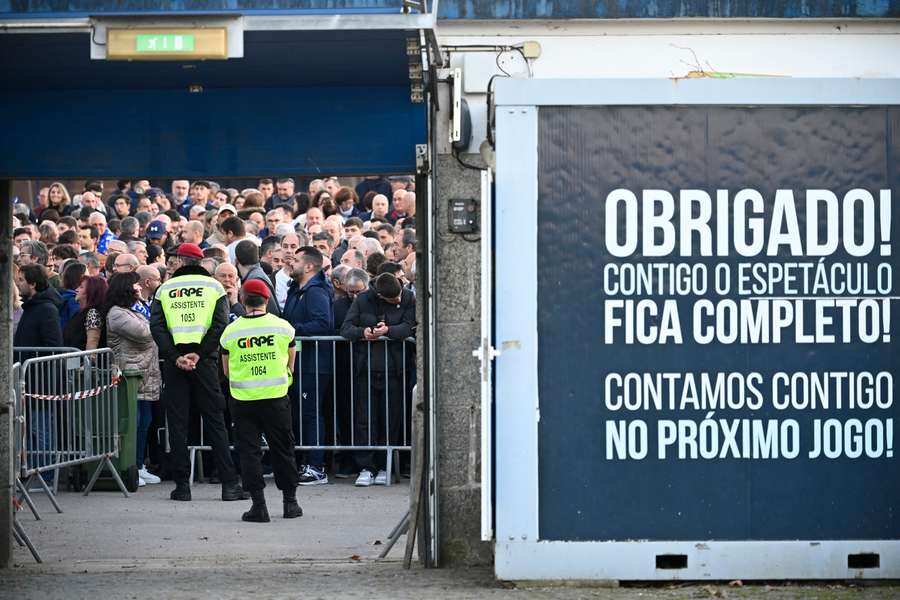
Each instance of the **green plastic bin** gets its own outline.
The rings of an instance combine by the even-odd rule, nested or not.
[[[143,378],[143,372],[139,370],[129,369],[122,372],[117,389],[117,412],[119,444],[119,457],[112,459],[113,464],[119,473],[129,492],[135,492],[138,488],[138,467],[136,463],[137,411],[137,391]],[[93,489],[99,490],[120,491],[114,479],[106,472],[101,473]],[[84,466],[85,483],[96,468],[96,462]]]

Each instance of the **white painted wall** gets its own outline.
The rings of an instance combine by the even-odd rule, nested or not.
[[[900,21],[701,20],[682,19],[663,21],[531,21],[513,22],[469,21],[441,22],[438,31],[441,45],[510,45],[526,41],[538,41],[543,49],[540,58],[531,61],[530,72],[519,53],[507,52],[497,57],[497,52],[453,53],[450,65],[463,67],[464,90],[473,119],[473,142],[468,151],[475,152],[485,136],[487,83],[492,75],[500,73],[496,61],[513,76],[541,78],[661,78],[682,77],[695,70],[741,73],[762,76],[831,78],[887,78],[900,80]]]

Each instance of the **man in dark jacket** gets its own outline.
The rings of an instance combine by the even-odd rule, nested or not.
[[[176,269],[171,278],[158,288],[151,306],[151,331],[159,351],[159,357],[164,360],[163,375],[165,386],[162,396],[167,415],[172,452],[173,476],[177,486],[170,496],[172,500],[191,501],[190,465],[187,447],[190,408],[192,401],[202,414],[208,440],[222,485],[222,500],[229,501],[250,498],[241,489],[230,454],[224,418],[225,400],[220,388],[218,372],[218,358],[219,338],[228,324],[229,302],[223,287],[198,263],[204,256],[197,244],[181,244],[172,258]]]
[[[352,408],[353,373],[351,369],[351,355],[353,351],[353,343],[336,343],[335,361],[334,396],[336,405],[337,433],[341,445],[349,445],[355,440],[351,435],[354,419]],[[341,327],[355,298],[369,288],[370,277],[365,270],[356,268],[350,269],[342,265],[338,268],[347,270],[339,284],[343,291],[343,295],[337,296],[334,303],[335,335],[340,335]],[[352,452],[341,452],[337,477],[355,476],[358,472]],[[337,274],[333,271],[332,278]]]
[[[384,273],[376,278],[373,286],[356,297],[341,327],[341,336],[352,341],[364,340],[368,342],[354,344],[355,443],[367,445],[399,445],[402,437],[402,418],[404,387],[404,339],[415,335],[415,296],[403,288],[398,279],[390,273]],[[357,461],[360,471],[356,482],[357,486],[384,485],[388,482],[384,468],[386,452],[357,452]],[[392,341],[377,341],[384,336]],[[390,436],[385,440],[386,426]]]
[[[46,269],[38,264],[31,264],[20,267],[15,282],[23,302],[22,307],[23,311],[15,332],[13,340],[14,347],[61,347],[63,342],[56,301],[59,297],[55,290],[49,286]],[[31,466],[43,466],[49,455],[47,451],[51,448],[52,433],[55,429],[54,408],[50,408],[50,403],[38,402],[33,406],[29,406],[29,431],[34,440],[36,464]],[[59,393],[56,382],[32,381],[37,387],[27,390],[34,393],[43,394]],[[16,352],[14,361],[22,362],[39,354]],[[52,475],[45,475],[45,480],[52,480]]]
[[[259,249],[253,241],[245,240],[238,243],[235,247],[235,256],[237,269],[240,276],[241,284],[243,284],[250,280],[257,279],[266,284],[270,291],[270,295],[267,306],[267,312],[277,316],[281,316],[281,312],[278,305],[275,288],[270,278],[261,267],[259,259]]]
[[[37,263],[20,267],[15,282],[23,302],[22,306],[23,312],[15,332],[13,346],[18,347],[59,347],[63,345],[58,308],[59,294],[50,288],[45,268]]]
[[[332,335],[334,326],[333,305],[333,291],[327,278],[322,270],[324,256],[314,247],[304,246],[297,251],[292,282],[288,289],[283,318],[290,322],[298,336],[323,336]],[[298,424],[297,415],[300,415],[302,436],[296,437],[303,446],[322,446],[325,442],[324,400],[332,371],[332,342],[307,342],[299,343],[300,353],[299,368],[292,391],[296,400],[296,384],[299,380],[301,405],[299,411],[294,412],[295,431]],[[325,462],[323,449],[308,452],[306,465],[300,475],[300,485],[315,485],[328,483],[324,468]]]

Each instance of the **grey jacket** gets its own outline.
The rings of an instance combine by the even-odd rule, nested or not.
[[[113,351],[116,362],[120,369],[137,369],[143,373],[143,379],[138,389],[137,400],[154,401],[159,399],[161,387],[161,377],[157,347],[152,336],[149,323],[145,317],[127,308],[112,307],[107,316],[107,344]]]
[[[250,268],[245,277],[242,278],[242,284],[249,280],[256,279],[261,281],[269,288],[270,294],[267,305],[267,312],[277,316],[281,316],[281,311],[279,308],[276,296],[275,288],[271,280],[258,263]]]

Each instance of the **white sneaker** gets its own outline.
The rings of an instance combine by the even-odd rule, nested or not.
[[[148,484],[146,482],[142,477],[140,477],[139,475],[138,482],[138,487],[143,487]]]
[[[363,469],[359,474],[355,482],[355,486],[366,487],[371,486],[373,482],[373,476],[372,472],[367,469]]]
[[[161,479],[157,476],[149,472],[146,467],[142,467],[139,471],[139,478],[145,482],[145,484],[157,484],[161,483]]]
[[[384,486],[387,485],[387,474],[385,470],[379,470],[377,474],[374,479],[374,485],[380,485]]]

